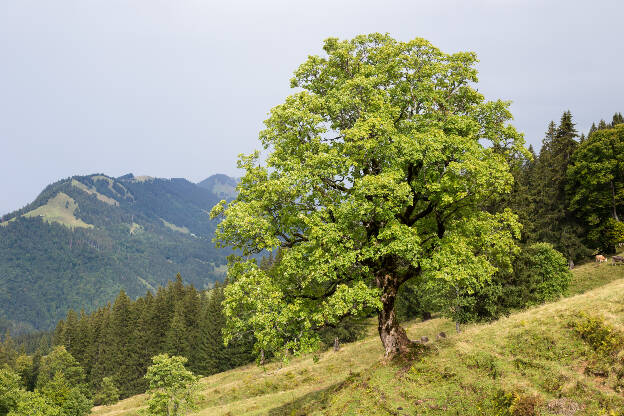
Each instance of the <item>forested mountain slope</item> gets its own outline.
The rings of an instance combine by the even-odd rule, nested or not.
[[[201,289],[211,286],[214,281],[222,279],[227,251],[217,251],[211,240],[215,226],[207,212],[223,197],[184,179],[163,179],[128,175],[118,178],[99,174],[68,178],[49,185],[31,204],[2,218],[0,225],[0,317],[14,332],[32,329],[50,329],[70,308],[90,310],[114,299],[122,288],[131,297],[135,297],[166,283],[180,273],[186,281]]]
[[[454,333],[454,324],[447,319],[434,319],[423,322],[414,321],[405,325],[411,339],[427,336],[430,340],[416,349],[413,356],[388,363],[383,361],[383,349],[372,325],[369,337],[361,341],[344,345],[338,352],[330,351],[320,354],[316,363],[311,356],[293,359],[287,364],[272,362],[262,368],[252,364],[205,378],[201,381],[201,403],[194,415],[503,415],[620,415],[623,407],[624,356],[624,268],[607,265],[586,264],[575,269],[570,287],[570,297],[514,314],[489,324],[469,324],[461,334]],[[139,395],[110,406],[95,407],[92,414],[99,416],[134,416],[144,404],[145,396]],[[447,338],[435,339],[440,332],[446,332]]]

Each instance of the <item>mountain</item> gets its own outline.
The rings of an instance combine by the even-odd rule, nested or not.
[[[4,216],[0,223],[0,325],[12,327],[14,331],[49,330],[70,308],[91,310],[112,300],[122,288],[130,297],[135,297],[166,283],[180,273],[185,281],[201,289],[209,287],[216,281],[223,279],[228,251],[216,249],[211,241],[216,224],[209,216],[210,209],[224,196],[181,178],[166,179],[129,175],[115,178],[101,174],[66,178],[50,185],[31,203],[19,210]],[[212,183],[236,182],[224,175],[214,175],[220,177]]]
[[[226,199],[232,199],[236,197],[237,193],[236,187],[238,183],[238,180],[223,174],[215,174],[204,180],[198,183],[197,185],[203,188],[208,190],[221,198]]]

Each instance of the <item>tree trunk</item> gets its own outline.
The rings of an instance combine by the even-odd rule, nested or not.
[[[381,297],[382,307],[378,314],[378,329],[381,340],[385,350],[385,357],[392,358],[398,354],[408,351],[411,343],[404,329],[400,326],[395,314],[394,307],[399,284],[395,279],[388,275],[377,278],[377,285],[382,291]]]
[[[613,180],[611,182],[612,195],[613,199],[613,211],[614,219],[619,222],[620,221],[618,216],[616,208],[617,206],[616,200],[615,191]]]

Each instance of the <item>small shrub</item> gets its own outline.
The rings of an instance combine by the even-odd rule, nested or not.
[[[494,400],[495,407],[498,411],[496,416],[535,416],[539,414],[539,408],[542,404],[542,400],[540,396],[536,394],[528,394],[518,391],[508,392],[501,390],[495,395]]]
[[[536,394],[532,394],[528,395],[516,393],[509,409],[512,416],[533,416],[538,415],[539,408],[542,401],[540,396]]]
[[[473,354],[469,355],[465,358],[465,363],[467,367],[480,369],[493,379],[498,379],[501,373],[497,360],[490,354],[485,352],[478,352]]]
[[[585,368],[584,373],[588,375],[605,378],[609,376],[610,368],[609,364],[601,360],[599,361],[593,361],[588,364]]]
[[[560,394],[563,388],[568,381],[567,377],[561,374],[545,373],[541,385],[544,390],[552,394]]]
[[[598,353],[604,355],[611,355],[616,353],[621,349],[624,344],[624,337],[621,333],[604,322],[603,318],[590,316],[582,312],[572,323],[572,327],[576,333],[594,349]]]
[[[508,289],[506,295],[511,307],[520,308],[558,299],[563,294],[567,291],[572,276],[564,256],[547,243],[536,243],[524,249],[514,263],[514,282]]]

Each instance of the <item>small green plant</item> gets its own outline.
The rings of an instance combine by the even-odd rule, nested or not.
[[[624,336],[614,328],[604,322],[604,319],[600,317],[590,316],[582,311],[572,323],[572,327],[576,333],[594,349],[598,353],[604,355],[611,355],[616,353],[621,349],[624,344]]]
[[[542,401],[541,397],[536,394],[528,394],[518,391],[507,392],[509,391],[499,390],[493,400],[495,407],[498,411],[496,416],[534,416],[538,414]]]

